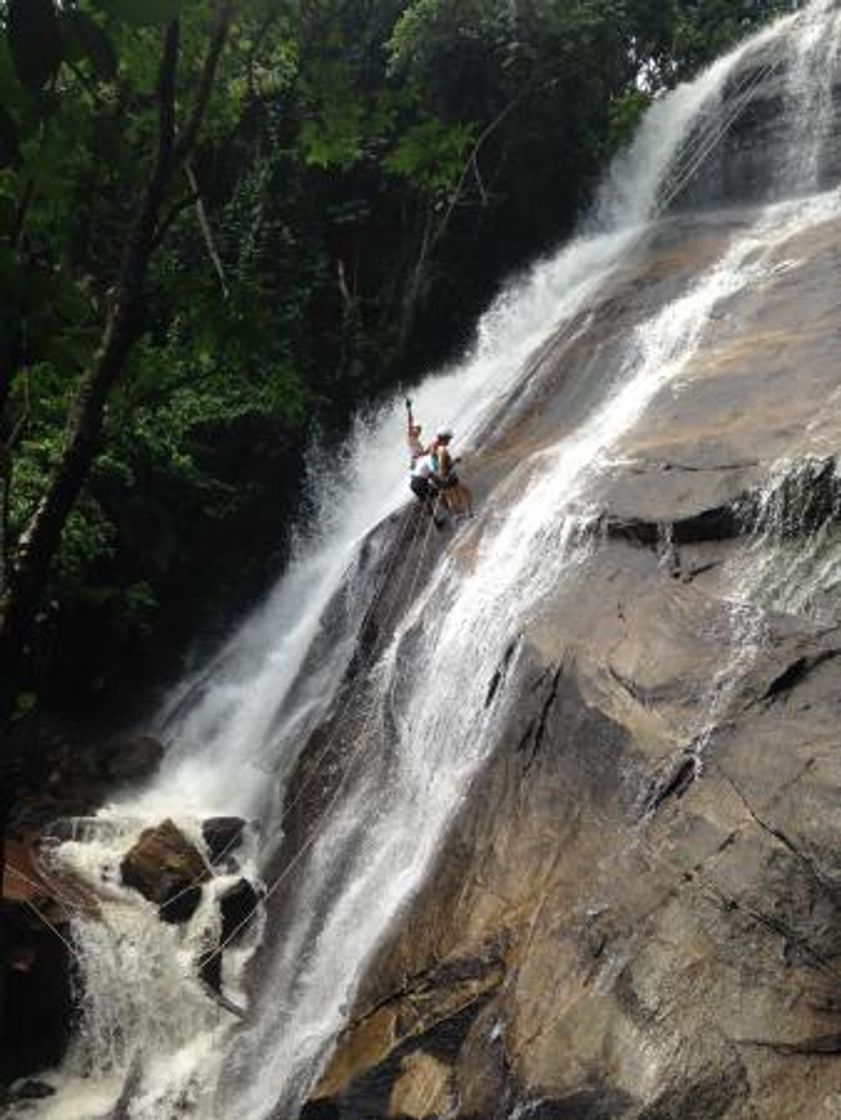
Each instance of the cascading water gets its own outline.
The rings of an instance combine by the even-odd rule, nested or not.
[[[803,29],[798,37],[792,62],[788,69],[786,85],[786,111],[792,116],[792,133],[801,138],[801,143],[792,145],[783,163],[781,178],[782,184],[789,192],[816,190],[820,184],[821,156],[834,123],[833,104],[833,88],[836,77],[841,28],[841,14],[833,0],[823,0],[810,6],[803,14]]]
[[[825,45],[840,16],[827,0],[817,0],[802,13],[781,21],[654,106],[631,149],[616,163],[586,234],[505,293],[483,319],[475,352],[463,363],[426,382],[414,395],[419,416],[458,422],[458,436],[468,441],[516,389],[531,356],[564,325],[596,305],[618,267],[640,250],[660,209],[697,167],[697,153],[684,147],[689,134],[702,154],[722,137],[729,109],[723,95],[732,81],[741,99],[756,88],[738,81],[741,64],[771,51],[787,62],[790,147],[807,146],[803,177],[792,184],[790,163],[780,169],[779,191],[794,198],[744,216],[725,249],[702,273],[640,322],[625,344],[623,360],[579,425],[560,441],[538,450],[513,471],[491,510],[463,532],[432,572],[423,571],[427,528],[417,537],[417,597],[393,623],[393,636],[359,688],[362,713],[337,786],[303,845],[283,864],[288,883],[269,877],[269,930],[275,901],[285,908],[278,936],[261,947],[260,990],[244,1024],[237,1026],[205,998],[191,970],[213,920],[206,901],[183,931],[164,925],[128,891],[114,885],[100,926],[79,920],[74,929],[85,981],[82,1035],[60,1091],[39,1115],[48,1120],[107,1116],[122,1092],[121,1116],[165,1120],[177,1114],[231,1120],[295,1115],[341,1028],[362,970],[399,910],[417,888],[466,789],[493,747],[505,704],[488,704],[488,685],[509,650],[508,673],[517,672],[516,641],[523,624],[562,579],[573,578],[580,549],[597,545],[587,534],[588,497],[620,438],[637,422],[654,395],[679,381],[712,321],[738,294],[767,282],[776,252],[791,238],[841,215],[839,193],[814,194],[823,143],[831,134],[834,51]],[[327,711],[354,650],[355,634],[375,587],[367,586],[356,558],[367,534],[405,501],[405,468],[400,455],[403,419],[399,402],[360,425],[341,465],[341,493],[324,480],[317,530],[304,539],[276,592],[209,666],[178,690],[160,718],[164,736],[174,745],[152,786],[104,811],[106,819],[132,819],[131,832],[170,814],[184,825],[219,812],[260,818],[264,841],[256,862],[265,869],[284,838],[283,786],[272,769],[290,775],[308,729]],[[330,645],[316,683],[299,702],[294,686],[329,605],[346,579],[356,580],[343,631]],[[92,880],[113,852],[82,843],[67,845],[62,858]],[[254,940],[226,965],[226,983],[236,984]],[[821,51],[827,77],[819,87],[805,79]],[[123,991],[128,974],[136,995]],[[812,130],[803,136],[806,110]]]

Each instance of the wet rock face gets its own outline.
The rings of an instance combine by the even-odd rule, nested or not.
[[[701,168],[677,194],[673,209],[694,211],[711,207],[771,202],[815,189],[832,190],[841,174],[841,137],[837,125],[837,109],[841,102],[841,84],[828,78],[836,72],[823,51],[832,47],[823,35],[823,43],[812,43],[810,58],[805,55],[799,60],[781,57],[779,43],[760,49],[734,74],[724,92],[721,120],[702,120],[678,161],[678,173],[693,151],[703,148],[708,152]],[[833,119],[819,120],[822,109],[835,114]],[[821,79],[827,84],[821,95],[815,96]],[[803,90],[811,84],[811,99]]]
[[[427,881],[371,963],[332,1059],[313,1088],[311,1106],[347,1118],[410,1117],[666,1120],[834,1120],[841,1109],[841,815],[841,645],[839,485],[834,457],[841,451],[841,380],[837,360],[837,221],[783,245],[765,283],[726,305],[706,343],[617,448],[591,493],[600,513],[596,547],[532,618],[488,685],[488,703],[508,712],[491,760],[472,785]],[[700,222],[694,240],[684,225],[679,255],[664,241],[594,311],[598,332],[545,353],[535,374],[532,403],[520,406],[488,456],[470,463],[470,479],[485,505],[498,501],[497,481],[532,450],[551,443],[586,410],[585,371],[616,372],[620,341],[646,313],[645,292],[707,254],[715,224]]]
[[[202,825],[202,834],[211,863],[215,865],[225,860],[238,850],[242,842],[246,822],[240,817],[213,817],[204,821]]]

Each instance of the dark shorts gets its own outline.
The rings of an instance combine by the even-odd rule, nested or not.
[[[417,476],[410,477],[410,486],[413,493],[421,500],[425,500],[434,497],[436,490],[430,480]]]
[[[459,483],[458,477],[455,473],[451,473],[446,478],[438,480],[437,485],[440,490],[444,490],[456,487]]]

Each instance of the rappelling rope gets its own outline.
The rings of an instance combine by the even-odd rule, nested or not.
[[[397,539],[391,546],[391,555],[384,574],[379,581],[366,611],[358,627],[358,633],[362,634],[377,604],[377,589],[387,583],[402,548],[411,518],[405,518]],[[187,883],[172,896],[166,899],[160,906],[161,911],[170,907],[195,887],[203,884],[205,878],[203,872]],[[240,841],[241,835],[234,835],[223,847],[213,860],[213,864],[219,864]],[[346,697],[333,717],[334,722],[339,720],[351,703],[356,685]],[[293,809],[310,784],[307,778],[290,805],[284,808],[283,817]],[[328,736],[328,741],[315,760],[314,772],[332,744]],[[417,522],[409,547],[410,552],[413,545],[417,530]],[[359,670],[360,679],[367,667],[364,663]],[[214,867],[205,860],[207,870],[212,873]]]
[[[64,893],[55,886],[53,882],[47,880],[46,876],[41,882],[32,879],[11,863],[6,863],[3,873],[8,873],[42,893],[47,893],[59,903],[68,915],[74,910],[80,913],[93,912],[93,908],[83,904],[74,899],[69,895]]]
[[[333,810],[349,779],[363,750],[367,747],[367,734],[380,709],[373,703],[357,736],[357,743],[345,767],[340,781],[330,799],[314,823],[307,839],[284,868],[267,887],[263,896],[215,949],[203,959],[203,963],[214,959],[221,954],[251,920],[258,909],[266,903],[303,859],[319,838],[319,826]],[[410,601],[425,560],[434,520],[430,518],[422,549],[416,565]],[[303,792],[303,787],[297,798],[284,811],[284,817],[288,814]],[[323,757],[323,750],[319,758]]]
[[[688,143],[684,144],[682,151],[670,173],[665,199],[666,205],[692,177],[708,154],[715,148],[752,98],[755,91],[765,80],[773,70],[782,64],[782,60],[773,60],[756,70],[749,73],[737,83],[731,95],[731,101],[723,114],[716,114],[710,127],[699,131],[696,138],[698,142],[690,149]],[[658,203],[656,211],[662,210],[662,203]]]
[[[377,651],[375,643],[356,671],[356,681],[343,698],[335,712],[330,718],[334,728],[338,728],[343,718],[357,698],[366,682],[366,675],[372,664]],[[290,802],[284,806],[280,824],[297,806],[312,783],[316,778],[319,766],[335,744],[334,735],[328,735],[326,742],[315,757],[308,777],[306,777]],[[384,575],[378,583],[377,590],[387,584],[402,549],[407,527],[413,519],[411,514],[405,521],[399,537],[392,547],[392,555]],[[405,570],[395,590],[392,612],[385,619],[386,624],[392,621],[400,605],[400,596],[405,579]],[[421,514],[414,517],[413,529],[406,552],[410,557],[422,522]],[[361,636],[377,604],[376,590],[357,631]]]
[[[672,182],[665,196],[659,199],[652,216],[660,215],[685,188],[711,153],[719,145],[752,98],[755,91],[780,64],[778,60],[767,64],[744,81],[737,89],[735,101],[723,123],[710,130],[700,146],[683,166],[678,165],[678,176]],[[308,839],[281,873],[268,887],[260,905],[265,903],[302,859],[315,842],[318,835],[317,827],[314,827]],[[353,753],[337,789],[315,823],[320,824],[332,809],[344,787],[364,743],[368,725],[367,720],[360,734],[360,745]],[[319,763],[334,744],[329,740],[317,758],[312,772],[313,778],[307,780],[284,813],[290,812],[300,801],[308,785],[314,778]],[[412,600],[431,534],[434,519],[430,518],[421,554],[415,572],[408,598]],[[215,950],[213,955],[218,955],[251,919],[258,906],[256,906]]]
[[[75,948],[37,906],[31,899],[25,898],[21,900],[37,917],[42,924],[58,939],[77,962],[81,962],[81,957]],[[45,884],[37,882],[7,863],[3,871],[8,872],[21,881],[41,891],[45,889]],[[69,913],[65,904],[58,893],[54,891],[54,896],[65,911]]]
[[[40,910],[30,899],[23,899],[24,903],[30,908],[48,930],[54,934],[77,963],[82,965],[82,958],[74,946]]]
[[[682,164],[678,163],[665,195],[658,199],[652,217],[660,215],[684,189],[713,150],[718,146],[751,99],[757,87],[782,63],[778,60],[767,64],[742,82],[737,89],[733,105],[723,122],[710,129],[698,148]],[[278,877],[269,885],[263,898],[206,960],[220,954],[298,864],[316,840],[319,831],[314,827],[309,838]],[[359,744],[353,753],[336,790],[315,824],[319,825],[333,808],[347,781],[365,742],[365,735],[374,714],[368,714],[359,737]],[[357,671],[357,682],[348,692],[332,718],[334,726],[338,726],[342,716],[356,700],[365,684],[365,673],[374,658],[375,646]],[[331,735],[314,761],[310,776],[305,780],[283,812],[283,819],[295,809],[315,779],[320,763],[336,743]],[[431,535],[434,520],[430,518],[408,597],[411,601],[418,583]],[[402,530],[380,585],[387,583],[399,555],[406,532],[408,520]],[[359,634],[363,632],[377,603],[375,594],[358,628]],[[162,909],[171,904],[202,880],[200,876],[162,905]],[[411,568],[407,567],[402,574],[399,589],[395,594],[394,611],[400,608],[400,592]],[[422,520],[417,517],[409,548],[411,554]],[[238,837],[229,841],[216,860],[221,859],[238,841]],[[480,426],[478,418],[469,431]]]
[[[403,524],[397,538],[390,547],[390,556],[384,572],[379,580],[367,609],[357,628],[359,634],[363,633],[377,605],[378,590],[387,584],[403,549],[408,528],[413,527],[406,554],[411,555],[422,521],[422,516],[403,517]],[[335,744],[334,736],[328,736],[327,740],[315,758],[308,777],[304,781],[289,804],[284,806],[280,824],[298,805],[315,779],[321,763]],[[375,651],[375,646],[357,670],[357,681],[344,697],[338,709],[331,718],[335,727],[340,726],[341,720],[354,701],[364,685],[366,672],[372,662]],[[204,873],[194,878],[161,904],[159,909],[163,911],[174,904],[195,887],[204,883]],[[240,841],[240,836],[234,836],[226,844],[213,861],[218,864]],[[395,602],[394,611],[399,607],[400,595],[405,578],[405,571],[394,595]],[[253,916],[256,906],[244,920],[243,924]]]
[[[204,961],[211,960],[225,949],[277,888],[286,876],[311,847],[317,834],[315,829],[308,843],[300,850],[278,879],[269,886],[260,902],[255,905],[222,943]],[[415,517],[406,517],[397,540],[392,544],[390,557],[383,575],[377,584],[378,589],[387,583],[403,549],[403,545],[410,525],[412,529],[407,555],[411,556],[423,519],[419,512]],[[281,823],[298,805],[314,780],[321,762],[335,743],[336,736],[330,736],[316,758],[309,777],[302,784],[289,804],[284,807]],[[340,726],[341,718],[356,699],[366,681],[366,672],[373,660],[376,647],[374,647],[358,670],[356,684],[351,688],[333,718],[334,726]],[[348,778],[364,745],[370,715],[360,733],[358,746],[351,757],[338,788],[316,823],[320,823],[332,809]],[[204,878],[202,873],[161,904],[160,910],[172,905],[194,887],[201,884]],[[424,563],[432,525],[430,518],[421,553],[414,568],[412,595],[417,584],[419,573]],[[364,631],[377,604],[376,590],[358,628],[359,634]],[[395,595],[391,618],[400,606],[400,595],[408,572],[413,568],[409,564],[402,575]],[[217,863],[240,841],[238,836],[230,839],[216,858]],[[45,924],[68,946],[67,940],[42,916]],[[71,949],[77,960],[81,960],[77,952]],[[31,880],[27,880],[32,886],[39,886]],[[27,878],[11,868],[21,878]]]
[[[766,64],[744,81],[741,88],[737,87],[735,104],[730,110],[724,121],[711,128],[698,147],[694,149],[684,164],[673,169],[666,194],[658,199],[651,216],[658,217],[685,188],[709,156],[719,145],[750,102],[758,87],[777,69],[783,65],[783,60],[778,59]],[[677,174],[676,178],[672,178],[677,170]]]

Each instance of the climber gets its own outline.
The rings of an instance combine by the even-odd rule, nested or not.
[[[444,523],[437,515],[437,509],[439,501],[439,493],[435,482],[436,468],[436,462],[431,454],[423,453],[415,458],[411,467],[410,488],[432,518],[436,528],[441,528]]]
[[[416,460],[427,453],[428,449],[423,444],[420,438],[422,428],[420,424],[416,424],[413,417],[412,408],[412,402],[410,398],[406,398],[405,402],[407,411],[407,444],[410,456],[410,468],[414,468]]]
[[[434,468],[433,483],[451,517],[472,517],[472,496],[468,487],[461,482],[455,470],[456,465],[461,459],[452,457],[449,446],[452,439],[452,432],[448,429],[442,429],[437,432],[430,455]]]

